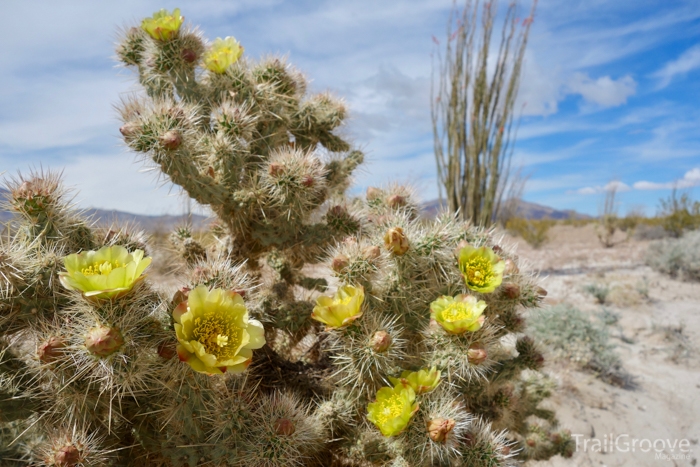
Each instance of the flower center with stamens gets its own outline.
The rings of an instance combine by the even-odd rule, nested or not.
[[[493,277],[492,266],[491,262],[488,259],[480,257],[474,257],[467,261],[464,267],[469,282],[477,286],[482,287],[489,283]]]
[[[207,353],[215,356],[220,359],[230,358],[236,355],[242,339],[242,329],[236,326],[232,318],[214,312],[201,317],[197,317],[194,321],[193,337],[204,346]]]
[[[447,322],[454,322],[463,320],[468,319],[472,317],[472,313],[467,307],[467,306],[461,303],[451,303],[442,313],[442,319]]]
[[[384,424],[389,420],[398,417],[402,414],[403,410],[403,400],[399,394],[395,394],[387,399],[383,401],[382,406],[378,415],[377,414],[377,419],[380,424]]]
[[[118,261],[115,261],[113,265],[110,261],[105,261],[103,262],[96,262],[92,265],[81,269],[81,273],[86,276],[95,275],[107,275],[115,268],[119,268],[120,266]]]

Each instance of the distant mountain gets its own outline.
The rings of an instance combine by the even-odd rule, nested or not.
[[[578,219],[589,219],[592,217],[585,214],[578,213],[573,210],[557,210],[553,208],[521,200],[520,200],[517,207],[516,216],[528,219],[544,219],[544,218],[557,220],[573,218]],[[424,215],[429,218],[434,218],[443,206],[438,199],[423,203],[422,208]]]
[[[121,225],[129,224],[138,226],[139,228],[150,232],[161,231],[168,232],[177,226],[185,223],[187,219],[187,215],[180,215],[176,216],[170,215],[151,216],[134,214],[120,211],[97,209],[92,208],[86,210],[85,214],[93,218],[98,224],[107,226],[112,224]],[[208,218],[200,215],[192,214],[191,219],[192,226],[195,230],[204,229],[209,222]],[[0,209],[0,222],[4,222],[9,220],[13,217],[13,213],[9,211]],[[0,200],[4,201],[8,192],[6,189],[0,188]]]
[[[153,216],[133,214],[115,210],[87,209],[86,214],[94,218],[98,224],[105,225],[122,225],[126,224],[133,225],[137,225],[142,229],[151,232],[161,231],[166,232],[173,230],[174,228],[187,222],[187,215],[167,215]],[[209,224],[209,219],[204,216],[192,214],[191,219],[192,229],[197,230],[203,229]]]

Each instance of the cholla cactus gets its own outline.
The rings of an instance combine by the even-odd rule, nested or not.
[[[170,236],[182,258],[183,286],[172,296],[159,290],[148,280],[149,246],[142,233],[116,228],[98,229],[71,207],[55,173],[34,173],[9,182],[9,205],[18,213],[0,247],[0,455],[10,463],[68,467],[83,465],[192,466],[359,466],[508,465],[511,461],[571,454],[571,440],[541,403],[551,392],[551,381],[539,372],[544,360],[534,341],[523,334],[522,307],[537,307],[545,293],[530,274],[518,268],[518,259],[488,231],[463,224],[448,215],[424,222],[410,190],[399,186],[368,189],[366,199],[346,200],[342,195],[363,155],[334,133],[346,114],[342,103],[328,94],[307,96],[305,78],[278,58],[249,61],[235,38],[218,39],[209,45],[179,14],[163,10],[125,32],[117,52],[123,63],[136,69],[145,93],[122,102],[122,135],[130,147],[158,165],[164,175],[217,215],[216,242],[204,246],[184,226]]]

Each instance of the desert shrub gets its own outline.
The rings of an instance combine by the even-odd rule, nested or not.
[[[583,369],[595,372],[602,380],[615,385],[626,387],[632,385],[632,378],[623,368],[619,357],[614,350],[614,345],[610,343],[610,335],[603,321],[594,322],[584,313],[577,308],[569,304],[560,304],[549,308],[540,310],[532,315],[529,321],[528,331],[537,339],[550,347],[555,357],[576,362]]]
[[[530,245],[534,248],[539,248],[549,240],[548,233],[549,230],[556,222],[550,219],[535,219],[514,218],[507,220],[506,228],[511,234],[516,235],[522,238]]]
[[[672,277],[677,277],[684,280],[700,281],[700,231],[686,233],[683,237],[662,240],[652,243],[649,247],[645,259],[647,265]]]
[[[664,349],[667,354],[668,359],[678,364],[689,359],[694,354],[694,349],[685,328],[685,323],[680,323],[673,325],[654,325],[652,331],[662,335],[665,341],[669,344],[668,348]]]
[[[641,223],[634,229],[633,238],[637,240],[659,240],[668,236],[668,233],[661,223],[663,222],[663,219],[657,218],[652,219],[658,219],[657,222],[645,222]]]
[[[600,284],[592,283],[593,284],[588,284],[583,287],[583,290],[593,296],[599,304],[605,304],[610,290],[608,286]]]
[[[679,197],[676,189],[674,189],[669,197],[660,200],[660,209],[663,220],[663,227],[668,233],[677,238],[682,236],[685,231],[697,229],[700,225],[700,202],[696,201],[692,201],[688,193],[682,193]]]

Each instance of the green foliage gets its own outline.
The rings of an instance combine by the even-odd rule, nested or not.
[[[525,219],[516,217],[508,220],[506,224],[506,228],[511,234],[519,236],[535,249],[538,249],[542,246],[549,240],[548,233],[549,229],[556,223],[554,220],[546,219]]]
[[[685,234],[680,238],[673,238],[661,240],[650,244],[645,257],[646,264],[659,271],[679,279],[693,281],[700,281],[700,231],[693,231]]]
[[[575,362],[582,368],[596,373],[600,378],[609,383],[625,387],[633,384],[631,377],[622,367],[621,362],[614,350],[614,345],[610,343],[610,337],[604,323],[594,322],[580,310],[569,304],[560,304],[537,312],[531,317],[528,328],[529,332],[543,343],[550,347],[555,357]]]
[[[595,283],[584,285],[583,290],[593,296],[599,304],[605,304],[607,300],[607,297],[610,291],[610,289],[607,285]]]

